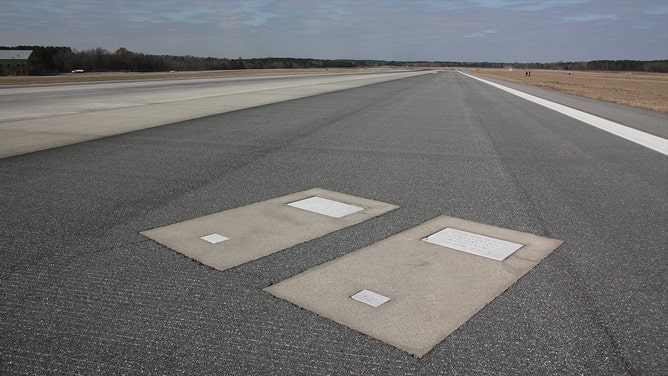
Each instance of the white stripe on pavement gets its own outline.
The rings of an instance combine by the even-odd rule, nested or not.
[[[461,74],[480,81],[505,91],[527,100],[561,113],[588,124],[656,151],[668,156],[668,140],[626,126],[615,122],[611,121],[553,102],[489,81],[474,76],[460,71]]]

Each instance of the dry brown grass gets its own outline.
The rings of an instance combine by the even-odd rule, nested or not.
[[[472,68],[470,72],[507,81],[535,86],[585,97],[659,112],[668,113],[668,73],[613,72],[558,71],[544,70],[531,70],[531,77],[525,77],[525,70],[491,69],[482,69],[478,71]]]

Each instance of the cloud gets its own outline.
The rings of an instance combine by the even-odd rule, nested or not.
[[[577,6],[589,3],[589,0],[472,0],[471,3],[473,3],[484,8],[493,9],[515,11],[526,11],[531,12],[536,11],[540,11],[558,7]]]
[[[662,4],[653,7],[647,8],[644,12],[645,14],[652,15],[668,15],[668,4]]]
[[[78,49],[101,47],[112,51],[122,46],[134,51],[147,53],[223,57],[293,56],[297,57],[411,60],[543,61],[608,58],[612,57],[646,59],[667,58],[667,51],[655,47],[667,44],[668,5],[662,0],[377,0],[327,0],[314,2],[310,0],[114,0],[3,0],[3,10],[0,14],[0,31],[4,44],[66,45]]]
[[[338,16],[350,15],[354,13],[352,12],[347,10],[337,5],[329,4],[316,4],[315,7],[321,9],[326,10]]]
[[[500,30],[496,29],[483,29],[485,30],[480,30],[464,36],[464,37],[469,38],[486,38],[489,36],[496,34]]]
[[[606,20],[609,21],[616,21],[620,16],[613,14],[580,14],[578,15],[562,16],[561,19],[569,23],[587,22],[598,21],[602,21]]]

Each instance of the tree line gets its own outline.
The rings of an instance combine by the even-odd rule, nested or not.
[[[522,63],[429,61],[396,61],[343,59],[277,58],[273,57],[245,59],[240,57],[236,59],[186,56],[153,55],[130,51],[125,48],[120,48],[114,52],[99,48],[77,51],[69,47],[43,46],[26,46],[4,47],[0,46],[0,49],[12,49],[33,50],[30,60],[31,74],[42,75],[69,72],[76,70],[83,70],[89,72],[145,72],[262,69],[325,68],[345,68],[391,66],[400,67],[463,67],[537,69],[566,70],[617,71],[668,72],[668,60],[643,61],[633,60],[597,60],[585,62]]]
[[[402,62],[397,65],[433,67],[455,67],[478,68],[506,68],[529,69],[564,70],[569,71],[573,70],[586,71],[626,71],[649,72],[657,72],[668,73],[668,60],[655,60],[651,61],[629,60],[593,60],[595,61],[579,62],[523,63],[516,62],[512,63],[478,62]]]

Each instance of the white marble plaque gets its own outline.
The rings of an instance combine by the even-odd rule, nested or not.
[[[378,307],[383,304],[391,300],[390,298],[384,296],[369,290],[365,289],[351,296],[351,298],[360,302],[370,305],[374,307]]]
[[[200,239],[204,240],[210,243],[215,244],[228,240],[230,239],[222,235],[215,233],[204,236],[203,235]]]
[[[502,261],[521,248],[523,244],[516,243],[499,239],[452,228],[447,228],[436,233],[422,240],[430,243],[481,256],[493,259],[498,261]]]
[[[348,215],[364,210],[364,208],[343,203],[315,196],[309,198],[290,203],[287,205],[297,208],[336,218],[341,218]]]

